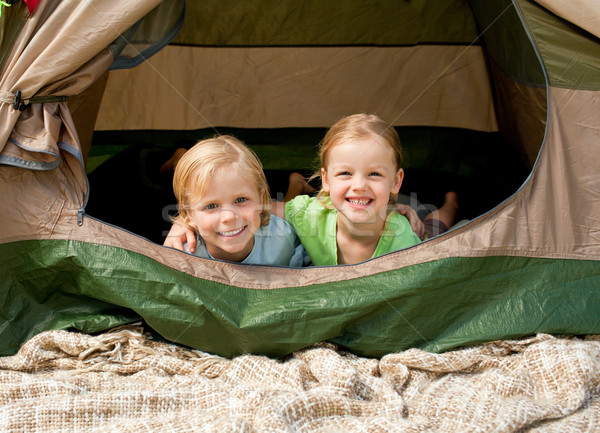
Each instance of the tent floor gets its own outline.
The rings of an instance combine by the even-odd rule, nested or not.
[[[195,141],[215,134],[215,130],[195,131],[144,131],[96,132],[88,159],[88,176],[90,184],[90,194],[86,211],[89,215],[142,236],[154,242],[162,243],[171,224],[168,216],[176,211],[176,201],[172,192],[172,174],[160,174],[159,169],[177,147],[190,147]],[[423,203],[422,211],[441,206],[445,193],[450,190],[458,192],[460,203],[459,219],[472,219],[490,210],[515,192],[526,178],[529,172],[516,152],[505,143],[499,134],[444,128],[412,128],[397,128],[404,146],[405,178],[401,192]],[[258,155],[263,163],[273,199],[281,198],[287,189],[289,174],[295,170],[309,176],[313,169],[319,141],[324,136],[325,128],[258,130],[219,128],[219,133],[235,135],[249,145]]]

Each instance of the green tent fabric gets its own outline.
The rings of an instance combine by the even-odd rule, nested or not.
[[[118,35],[146,46],[133,32],[159,28],[170,38],[183,10],[180,2],[129,2],[122,4],[95,1],[93,8],[75,7],[76,1],[42,0],[32,15],[18,17],[25,22],[15,41],[2,38],[1,115],[0,194],[3,204],[0,231],[1,354],[15,353],[22,343],[43,330],[73,328],[92,333],[142,318],[165,339],[229,357],[248,352],[279,357],[325,339],[355,353],[374,357],[416,346],[434,352],[485,341],[536,334],[591,334],[600,332],[600,213],[598,164],[600,43],[598,36],[556,15],[546,1],[543,6],[532,1],[380,2],[380,9],[362,1],[326,7],[315,1],[295,9],[292,2],[253,2],[238,9],[215,2],[190,2],[182,32],[173,43],[136,68],[104,74],[133,45],[123,44]],[[326,127],[348,110],[377,111],[398,126],[454,127],[489,132],[499,131],[532,169],[528,177],[515,194],[466,225],[418,245],[356,265],[297,269],[233,264],[197,258],[169,249],[99,220],[85,212],[89,192],[83,164],[94,119],[83,116],[93,95],[102,95],[95,130],[175,129],[192,130],[212,125],[243,128]],[[153,18],[172,17],[160,27],[139,21],[160,3]],[[169,95],[155,83],[173,68]],[[229,99],[218,79],[233,86],[238,99]],[[132,83],[151,86],[152,91],[126,93]],[[297,69],[297,61],[308,66],[298,75],[270,76]],[[183,69],[193,70],[201,79],[175,75]],[[242,68],[212,73],[225,62]],[[21,91],[24,107],[14,106],[17,90]],[[344,74],[353,85],[334,86]],[[374,89],[382,85],[373,76],[381,76],[385,99]],[[271,102],[264,110],[255,110],[265,97]],[[177,84],[187,83],[185,99]],[[187,69],[179,67],[183,59],[192,63]],[[590,2],[590,9],[600,16],[600,10]],[[360,76],[373,86],[358,84]],[[64,52],[75,53],[66,63]],[[95,87],[106,82],[106,91]]]

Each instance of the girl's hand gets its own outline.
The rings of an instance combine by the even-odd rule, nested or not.
[[[177,224],[173,224],[163,244],[164,246],[171,247],[177,249],[181,251],[185,251],[182,243],[187,242],[188,249],[190,253],[194,253],[196,249],[196,237],[195,233],[191,230],[183,226]]]
[[[408,219],[412,229],[422,241],[425,234],[425,228],[424,224],[418,216],[416,211],[410,206],[404,204],[396,203],[396,208],[399,213],[403,215]]]

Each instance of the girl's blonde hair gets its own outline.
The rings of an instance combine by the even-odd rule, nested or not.
[[[176,166],[173,181],[173,190],[178,203],[178,215],[172,220],[195,231],[195,227],[190,224],[190,209],[206,191],[207,185],[216,171],[228,165],[234,165],[232,169],[241,176],[253,180],[262,200],[261,225],[266,225],[270,219],[270,198],[268,186],[262,165],[255,153],[243,143],[234,137],[223,135],[199,141],[181,157]]]
[[[366,114],[362,113],[348,116],[341,119],[330,128],[321,142],[319,149],[319,166],[317,170],[310,179],[320,178],[322,168],[327,169],[329,152],[334,147],[339,144],[353,140],[371,137],[375,139],[380,138],[393,149],[394,155],[395,169],[398,170],[402,168],[403,163],[401,142],[398,134],[393,126],[374,114]],[[321,189],[317,196],[322,197],[329,195]]]

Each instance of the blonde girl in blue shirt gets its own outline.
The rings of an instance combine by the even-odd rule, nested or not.
[[[194,246],[194,254],[198,256],[248,264],[258,264],[288,266],[303,266],[304,251],[292,227],[282,219],[269,213],[270,197],[262,166],[254,152],[236,138],[229,136],[218,136],[199,142],[183,155],[176,165],[173,181],[174,193],[178,202],[178,214],[174,222],[190,231]],[[188,251],[187,244],[179,247]]]

